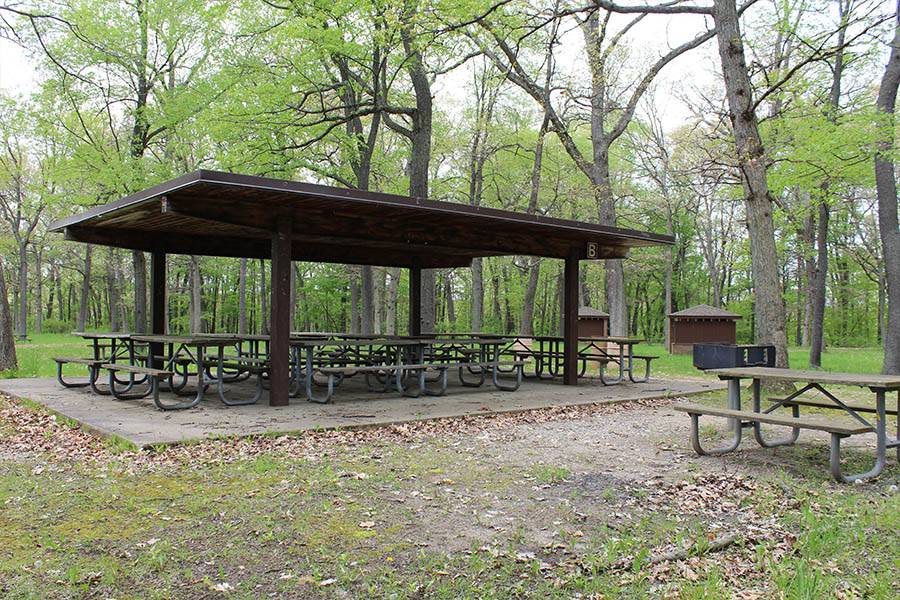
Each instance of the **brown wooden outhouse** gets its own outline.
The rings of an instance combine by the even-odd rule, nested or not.
[[[736,344],[736,320],[742,318],[742,315],[707,305],[701,304],[668,315],[670,327],[670,337],[669,352],[673,354],[692,354],[694,343],[719,343]]]
[[[607,337],[609,330],[609,314],[605,312],[589,307],[584,306],[579,309],[578,316],[578,335],[580,338],[589,337]]]

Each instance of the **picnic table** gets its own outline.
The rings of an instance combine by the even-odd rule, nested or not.
[[[792,444],[798,439],[800,429],[825,431],[831,434],[830,471],[836,480],[847,483],[874,477],[881,473],[886,463],[886,449],[896,447],[900,458],[900,428],[897,437],[888,436],[885,416],[890,415],[896,417],[900,408],[900,376],[826,372],[758,367],[716,369],[707,371],[728,382],[727,409],[693,404],[676,405],[675,409],[691,415],[691,439],[694,450],[701,455],[714,455],[733,451],[740,446],[743,428],[752,427],[756,441],[765,448]],[[874,467],[869,471],[848,476],[842,475],[840,457],[840,443],[843,438],[874,432],[876,441],[876,454]],[[701,414],[729,418],[734,434],[732,440],[724,446],[713,449],[703,449],[699,439],[699,418]],[[770,398],[771,404],[763,409],[760,390],[765,382],[801,384],[801,388],[782,398]],[[836,386],[856,387],[870,390],[875,396],[875,405],[842,400],[828,389]],[[799,412],[800,406],[837,410],[849,416],[849,420],[814,418],[801,418]],[[782,439],[768,440],[762,434],[761,427],[763,423],[787,426],[792,429],[791,434]],[[753,409],[748,411],[742,408],[741,383],[743,379],[752,379]],[[898,403],[896,408],[886,407],[886,393],[898,391]],[[784,416],[774,412],[781,408],[789,408],[792,416]],[[804,396],[811,391],[819,391],[825,398]],[[864,417],[864,414],[874,415],[874,422]]]
[[[105,363],[114,363],[124,361],[131,363],[135,362],[139,354],[136,350],[130,334],[122,332],[91,332],[73,331],[72,335],[78,336],[90,342],[90,357],[52,357],[57,364],[57,380],[65,388],[76,388],[90,386],[93,392],[102,395],[113,395],[113,390],[105,390],[97,386],[101,365]],[[63,375],[63,367],[67,364],[78,364],[87,367],[89,377],[87,382],[80,382],[66,381]],[[114,379],[118,384],[127,386],[126,391],[145,382],[144,378],[136,378],[131,374],[127,382],[118,380],[114,375]]]
[[[369,390],[383,392],[393,387],[404,396],[443,395],[447,387],[447,371],[458,368],[461,384],[472,387],[482,385],[490,372],[495,387],[505,391],[514,391],[521,383],[521,361],[503,361],[499,359],[499,348],[506,341],[501,339],[469,339],[395,336],[383,338],[345,336],[341,339],[313,339],[295,336],[289,341],[294,353],[292,394],[296,395],[301,388],[306,390],[308,400],[319,403],[329,402],[336,386],[346,377],[362,374]],[[516,383],[508,385],[499,382],[498,376],[501,366],[518,370]],[[317,373],[328,378],[321,386],[328,388],[323,394],[314,392]],[[463,372],[474,373],[479,380],[467,380]],[[437,383],[437,389],[428,388],[427,383]],[[410,376],[415,376],[415,386],[409,383]],[[430,378],[426,378],[426,371],[435,374]]]
[[[213,334],[177,335],[77,332],[91,342],[93,358],[57,358],[59,382],[66,387],[90,386],[94,392],[112,396],[119,400],[129,400],[151,396],[156,405],[163,410],[194,408],[203,400],[210,385],[215,384],[219,399],[228,406],[258,402],[263,392],[263,380],[269,369],[268,335]],[[291,352],[290,392],[293,397],[304,389],[309,400],[322,403],[330,401],[335,385],[356,374],[364,374],[369,391],[386,391],[393,387],[406,396],[443,395],[447,388],[447,372],[458,368],[461,384],[474,387],[484,384],[489,374],[498,390],[513,391],[521,385],[523,360],[500,360],[500,349],[508,340],[500,337],[488,338],[418,336],[405,337],[302,332],[291,334],[289,341]],[[87,383],[66,381],[61,366],[70,362],[87,365],[90,377]],[[256,393],[249,397],[236,398],[227,385],[248,379],[256,375]],[[96,385],[100,371],[109,371],[109,389],[105,390]],[[515,373],[517,378],[513,384],[501,383],[499,373]],[[174,402],[160,395],[161,390],[191,399]],[[325,393],[316,392],[314,387],[328,387]]]
[[[641,338],[621,336],[605,336],[601,337],[579,337],[578,359],[580,362],[579,377],[584,376],[589,360],[599,364],[601,382],[606,385],[614,385],[623,382],[626,374],[633,383],[640,383],[648,381],[650,374],[650,363],[656,356],[634,354],[634,346],[645,341]],[[564,361],[563,337],[558,336],[511,337],[502,352],[517,357],[528,357],[534,359],[534,376],[541,379],[552,379],[561,375]],[[607,376],[606,367],[610,362],[618,365],[618,374],[614,377]],[[634,361],[644,361],[644,376],[635,376]],[[618,351],[610,351],[609,344],[616,344]]]
[[[262,374],[265,368],[251,362],[237,359],[226,360],[224,350],[229,347],[238,347],[242,340],[240,336],[219,334],[183,335],[135,334],[130,337],[134,341],[146,343],[152,349],[146,361],[148,366],[136,371],[145,373],[151,380],[151,391],[155,405],[164,410],[183,409],[196,407],[203,398],[208,385],[215,381],[220,400],[227,405],[249,404],[258,401],[262,394]],[[249,372],[257,375],[257,392],[251,398],[235,399],[226,394],[225,384],[235,379],[228,371]],[[167,381],[169,390],[180,396],[195,396],[190,400],[171,403],[159,398],[160,379]],[[196,391],[186,390],[188,379],[196,377]],[[208,352],[211,348],[215,350],[213,360]],[[111,365],[102,365],[107,369]]]

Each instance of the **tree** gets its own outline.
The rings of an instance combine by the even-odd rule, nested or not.
[[[786,318],[778,272],[778,259],[775,244],[773,212],[774,206],[767,179],[767,158],[759,132],[752,87],[745,59],[735,0],[714,0],[713,13],[716,24],[718,46],[733,132],[737,158],[741,174],[751,251],[752,270],[754,279],[756,313],[760,343],[776,346],[776,365],[785,368],[789,366],[787,350]]]
[[[28,133],[24,125],[31,120],[26,111],[13,108],[11,103],[2,98],[3,104],[0,120],[3,147],[0,153],[0,214],[7,224],[16,242],[18,251],[18,317],[16,327],[16,337],[23,341],[27,336],[28,302],[28,249],[46,206],[45,189],[38,182],[40,165],[35,165],[35,158],[29,151]]]
[[[625,36],[644,16],[638,15],[613,34],[608,31],[610,13],[601,16],[601,10],[610,8],[598,1],[597,6],[584,9],[583,14],[578,10],[535,16],[536,24],[523,28],[516,26],[506,29],[500,24],[482,18],[478,23],[491,37],[496,51],[481,41],[481,46],[502,73],[534,99],[544,110],[549,118],[550,128],[560,139],[567,153],[592,185],[598,221],[601,225],[616,226],[615,198],[610,173],[610,147],[625,131],[633,117],[639,101],[659,72],[674,59],[708,41],[716,33],[712,30],[706,31],[667,52],[646,69],[636,85],[621,93],[621,98],[614,97],[610,64],[617,58],[616,52]],[[583,32],[591,81],[583,99],[578,92],[564,94],[575,97],[573,110],[582,105],[590,106],[586,117],[590,130],[590,152],[586,153],[576,143],[576,130],[582,120],[565,117],[566,111],[559,110],[548,100],[548,96],[527,69],[511,35],[520,30],[518,44],[522,42],[546,22],[552,23],[566,15],[574,16]],[[618,259],[606,260],[606,282],[611,331],[614,335],[626,335],[627,320],[622,266]]]
[[[879,223],[887,283],[888,308],[887,315],[887,330],[884,342],[885,352],[882,374],[900,375],[900,223],[898,219],[898,202],[895,171],[892,156],[894,141],[894,114],[900,77],[900,2],[895,16],[897,21],[893,39],[890,43],[891,49],[890,57],[882,78],[876,102],[877,118],[876,126],[880,134],[875,162],[875,171],[878,201]]]
[[[95,159],[81,166],[83,174],[100,199],[133,193],[176,172],[191,168],[187,154],[178,152],[174,140],[177,129],[203,109],[220,92],[206,75],[215,52],[225,52],[229,38],[221,35],[219,24],[224,20],[227,3],[190,0],[134,0],[127,2],[84,3],[80,0],[66,0],[38,9],[54,18],[40,18],[28,14],[35,48],[44,55],[46,68],[55,77],[44,82],[59,99],[58,109],[76,117],[68,118],[52,113],[46,117],[59,123],[70,147],[79,148],[75,155]],[[143,252],[132,251],[136,332],[146,331],[146,262]],[[147,152],[156,145],[155,161],[147,161]]]
[[[4,271],[2,261],[2,257],[0,257],[0,371],[4,371],[17,368],[17,360],[13,335],[13,321],[9,305]]]

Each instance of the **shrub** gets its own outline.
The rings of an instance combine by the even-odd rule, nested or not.
[[[55,333],[60,334],[65,333],[69,333],[75,329],[75,325],[72,321],[67,321],[51,318],[42,320],[42,333]]]

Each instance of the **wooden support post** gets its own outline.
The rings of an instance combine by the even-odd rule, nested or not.
[[[151,255],[151,268],[150,281],[151,295],[150,318],[150,330],[151,334],[163,335],[167,333],[166,328],[166,252],[154,251]],[[162,368],[161,361],[155,358],[162,355],[163,351],[162,344],[155,343],[150,345],[150,363],[153,368]]]
[[[421,335],[421,312],[422,308],[421,293],[421,260],[417,257],[413,257],[409,275],[409,317],[410,321],[409,328],[409,335],[414,336]]]
[[[579,253],[573,248],[565,260],[564,303],[564,375],[563,379],[565,385],[577,385],[578,369],[577,359],[578,343],[578,316],[579,294]]]
[[[271,304],[269,356],[270,364],[269,377],[270,381],[269,400],[270,406],[284,406],[289,404],[290,370],[290,348],[291,310],[290,298],[291,280],[291,252],[292,223],[289,217],[276,217],[276,228],[272,238],[271,267]]]

